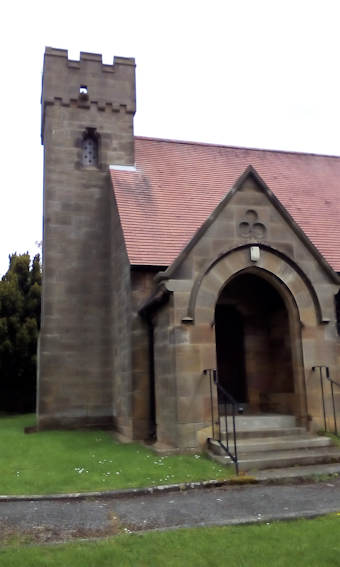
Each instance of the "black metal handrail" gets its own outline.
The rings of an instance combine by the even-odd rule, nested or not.
[[[239,471],[238,460],[237,446],[236,423],[235,419],[238,411],[238,405],[233,396],[226,391],[218,381],[218,374],[216,369],[205,369],[202,373],[209,376],[211,409],[212,431],[212,439],[218,442],[219,444],[228,455],[235,465],[236,474],[238,475]],[[218,427],[216,432],[216,427],[214,411],[213,390],[213,384],[215,384],[218,392],[217,416],[218,420],[217,423]],[[232,431],[229,431],[228,420],[228,406],[231,406],[232,427]],[[225,416],[225,431],[222,432],[221,423],[222,416]],[[225,433],[225,444],[223,438],[223,433]],[[232,439],[230,442],[230,436]]]
[[[322,402],[322,406],[325,432],[328,432],[327,425],[327,420],[325,399],[324,382],[325,378],[330,384],[331,394],[332,412],[333,416],[334,430],[334,434],[339,437],[337,425],[337,421],[336,408],[334,394],[334,387],[338,387],[340,390],[340,384],[332,378],[331,379],[329,367],[324,365],[317,365],[312,367],[312,370],[315,371],[319,370],[320,382]],[[325,370],[325,373],[322,371]]]

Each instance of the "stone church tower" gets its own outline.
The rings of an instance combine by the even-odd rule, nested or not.
[[[45,53],[42,100],[42,142],[44,146],[44,283],[43,291],[38,403],[39,427],[108,424],[112,422],[113,335],[112,325],[114,264],[110,232],[113,196],[109,172],[109,164],[134,165],[133,119],[135,111],[135,59],[116,57],[112,66],[103,64],[101,55],[80,53],[80,61],[69,61],[66,50],[47,48]]]
[[[326,383],[324,407],[318,368],[340,382],[340,324],[336,314],[335,295],[339,304],[340,266],[339,190],[340,158],[140,137],[132,135],[135,109],[135,60],[115,57],[113,65],[104,65],[99,54],[81,53],[79,61],[68,60],[67,51],[47,48],[45,55],[42,102],[42,139],[44,146],[44,225],[42,322],[40,342],[38,394],[38,428],[97,426],[113,428],[128,440],[153,440],[159,450],[195,451],[215,435],[216,416],[218,411],[219,437],[230,404],[243,415],[252,434],[275,415],[279,417],[274,428],[304,427],[308,447],[307,429],[318,430],[332,418],[330,381]],[[289,458],[296,464],[296,453]]]

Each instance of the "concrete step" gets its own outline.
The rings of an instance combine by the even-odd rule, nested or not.
[[[239,432],[267,430],[278,429],[296,427],[296,417],[291,415],[271,414],[265,414],[263,415],[239,415],[235,416],[235,421],[236,431]],[[225,429],[226,416],[221,416],[221,430]],[[232,417],[228,415],[228,429],[232,430]]]
[[[307,448],[303,449],[287,450],[242,454],[239,460],[239,471],[246,471],[250,473],[257,470],[270,469],[307,465],[311,465],[331,463],[340,463],[340,449],[335,447],[319,447],[321,448],[309,449]],[[232,464],[231,459],[227,456],[217,455],[208,450],[210,457],[222,464]]]

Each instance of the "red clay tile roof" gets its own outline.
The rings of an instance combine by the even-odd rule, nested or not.
[[[136,172],[110,170],[129,257],[131,265],[145,265],[166,266],[170,265],[193,235],[230,189],[248,165],[252,165],[276,196],[333,268],[340,272],[340,157],[220,146],[136,137],[135,142]]]

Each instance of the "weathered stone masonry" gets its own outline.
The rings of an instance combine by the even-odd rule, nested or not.
[[[81,53],[80,61],[68,61],[67,51],[47,48],[45,55],[42,102],[42,139],[44,146],[44,237],[43,311],[40,347],[40,370],[38,411],[40,427],[113,423],[113,390],[122,422],[129,414],[127,397],[129,390],[129,327],[130,323],[129,266],[109,180],[109,164],[134,165],[133,118],[135,110],[135,65],[133,59],[116,58],[113,65],[103,65],[100,55]],[[97,166],[88,168],[81,166],[81,142],[86,128],[94,128],[99,137],[99,153]],[[125,352],[115,350],[114,338],[117,333],[125,339]],[[86,87],[87,96],[81,96],[80,86]],[[116,307],[118,316],[112,318],[112,312]],[[113,387],[113,374],[117,380]]]
[[[244,368],[247,375],[246,394],[251,411],[292,412],[301,424],[317,430],[321,425],[320,388],[317,374],[312,372],[312,366],[322,364],[329,366],[333,377],[340,382],[340,342],[337,330],[334,296],[339,292],[339,278],[251,165],[231,188],[223,177],[234,170],[229,154],[222,148],[211,158],[214,168],[218,158],[223,176],[216,177],[216,182],[226,195],[188,242],[170,266],[152,261],[151,245],[144,263],[131,257],[124,218],[132,221],[136,258],[139,245],[139,229],[144,231],[140,249],[145,250],[153,237],[153,217],[162,206],[167,214],[171,204],[171,179],[163,180],[163,163],[152,169],[155,144],[140,165],[135,166],[133,123],[135,108],[135,64],[133,59],[115,58],[113,65],[104,65],[99,54],[80,53],[80,61],[70,61],[65,50],[47,48],[45,55],[42,102],[42,140],[44,147],[44,267],[38,398],[39,428],[94,426],[114,427],[127,439],[157,439],[159,444],[177,450],[196,450],[211,418],[209,383],[201,371],[218,366],[216,353],[217,309],[236,310],[244,323]],[[181,171],[177,178],[196,179],[192,163],[181,159],[181,151],[189,151],[176,142],[175,161],[170,163],[169,174],[174,173],[174,163]],[[168,215],[160,216],[158,229],[166,244],[177,241]],[[205,208],[217,187],[207,184],[209,168],[202,176],[211,193],[202,194]],[[89,137],[93,146],[93,162],[84,159],[84,141]],[[266,310],[266,289],[274,311]],[[227,348],[222,341],[219,351],[220,359]],[[146,222],[150,223],[150,234],[144,230]],[[307,167],[314,157],[308,156]]]
[[[304,425],[310,423],[317,430],[321,423],[318,376],[311,371],[315,364],[329,364],[333,377],[340,378],[336,355],[339,344],[336,328],[334,296],[338,288],[337,277],[323,261],[318,253],[270,194],[261,181],[251,171],[242,178],[167,271],[159,274],[159,278],[171,293],[171,300],[159,316],[156,325],[156,361],[159,360],[156,379],[159,404],[165,399],[174,401],[158,412],[158,440],[184,448],[197,444],[197,432],[209,423],[210,412],[208,384],[202,374],[203,368],[216,368],[216,350],[214,328],[215,309],[218,298],[228,281],[243,273],[252,273],[266,280],[278,290],[286,305],[290,323],[290,340],[293,363],[294,395],[290,409]],[[257,216],[264,228],[260,233],[240,233],[240,225],[250,212]],[[255,264],[250,257],[250,245],[260,247],[260,259]],[[165,367],[162,362],[167,359]]]

